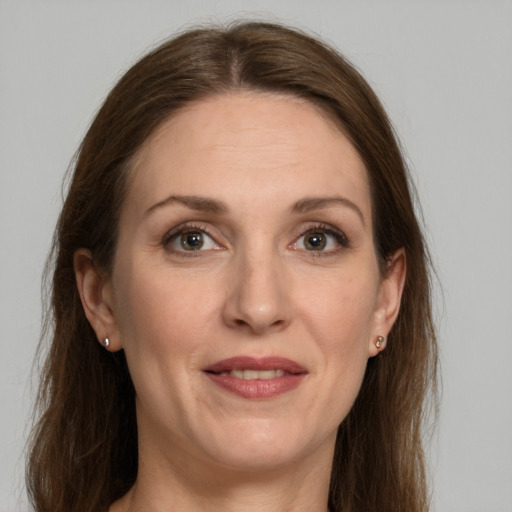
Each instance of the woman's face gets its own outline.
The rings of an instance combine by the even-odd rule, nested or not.
[[[235,92],[196,102],[167,121],[144,145],[130,175],[127,195],[121,214],[113,273],[102,294],[112,316],[101,324],[111,338],[111,348],[124,348],[135,389],[141,454],[175,460],[249,470],[331,457],[337,429],[356,399],[369,357],[376,355],[375,337],[387,334],[397,312],[404,262],[384,280],[380,275],[373,242],[370,192],[366,170],[352,144],[326,116],[308,102],[285,96]]]

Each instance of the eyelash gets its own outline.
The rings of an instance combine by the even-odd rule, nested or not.
[[[171,242],[176,238],[181,235],[185,233],[189,233],[200,232],[205,234],[213,240],[215,240],[213,235],[210,232],[207,226],[202,225],[198,224],[187,224],[183,225],[180,225],[172,229],[165,234],[162,240],[162,245],[164,248],[168,247]],[[205,252],[198,250],[194,251],[176,250],[169,249],[169,251],[182,257],[196,257],[201,256],[200,252]]]
[[[350,248],[350,241],[344,232],[332,226],[322,223],[317,223],[301,231],[294,239],[294,241],[289,247],[296,245],[300,239],[309,234],[313,234],[317,233],[333,237],[339,246],[333,250],[324,251],[304,250],[315,257],[327,257],[340,252],[346,249]],[[213,240],[216,240],[210,232],[207,226],[198,224],[184,224],[176,227],[167,232],[162,239],[162,246],[166,247],[178,236],[188,232],[200,232],[205,234]],[[192,251],[180,250],[169,250],[174,253],[184,257],[197,257],[201,255],[201,250]]]
[[[313,234],[317,233],[333,237],[340,246],[333,250],[323,251],[305,251],[310,253],[315,257],[326,257],[337,254],[350,247],[350,241],[344,232],[330,225],[319,223],[309,227],[301,232],[296,238],[292,245],[296,245],[300,239],[309,234]]]

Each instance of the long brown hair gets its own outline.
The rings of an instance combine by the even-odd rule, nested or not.
[[[333,512],[423,512],[429,509],[422,436],[428,392],[435,391],[437,354],[430,299],[429,260],[411,196],[411,188],[401,153],[387,116],[373,91],[352,65],[332,49],[304,33],[275,24],[239,23],[226,27],[205,27],[186,32],[157,47],[133,66],[118,82],[100,109],[78,151],[66,199],[57,226],[50,260],[51,300],[40,350],[46,354],[37,403],[39,419],[33,431],[27,474],[28,491],[37,512],[104,511],[133,485],[137,476],[137,430],[133,387],[123,352],[111,353],[102,349],[83,312],[75,282],[72,254],[82,246],[91,249],[95,265],[110,273],[115,252],[118,219],[123,202],[127,171],[142,144],[164,120],[188,103],[212,95],[237,90],[247,90],[291,94],[315,103],[338,122],[365,162],[371,186],[376,249],[383,274],[390,255],[403,246],[407,261],[407,274],[401,309],[384,352],[369,361],[362,388],[352,410],[339,428],[332,472],[329,505]]]

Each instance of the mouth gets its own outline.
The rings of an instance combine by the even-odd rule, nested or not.
[[[284,376],[285,374],[284,370],[280,369],[259,370],[261,371],[246,369],[242,369],[238,370],[224,371],[218,374],[224,376],[231,376],[239,379],[248,380],[267,380],[275,378]]]
[[[299,386],[308,373],[306,369],[297,363],[287,358],[273,357],[256,358],[243,356],[244,357],[236,357],[220,361],[203,369],[206,376],[224,390],[244,398],[260,400],[272,398],[292,390]]]

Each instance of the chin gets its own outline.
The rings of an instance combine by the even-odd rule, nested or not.
[[[224,468],[244,472],[254,472],[271,471],[286,467],[301,459],[300,451],[273,444],[270,445],[248,446],[244,443],[237,443],[228,449],[220,449],[215,451],[214,458],[215,464]]]
[[[285,467],[311,455],[322,443],[321,439],[313,438],[301,429],[291,429],[289,420],[286,425],[280,425],[273,421],[262,421],[254,420],[245,422],[234,429],[229,429],[230,434],[207,444],[210,457],[216,463],[229,469],[235,469],[239,471],[268,471]]]

